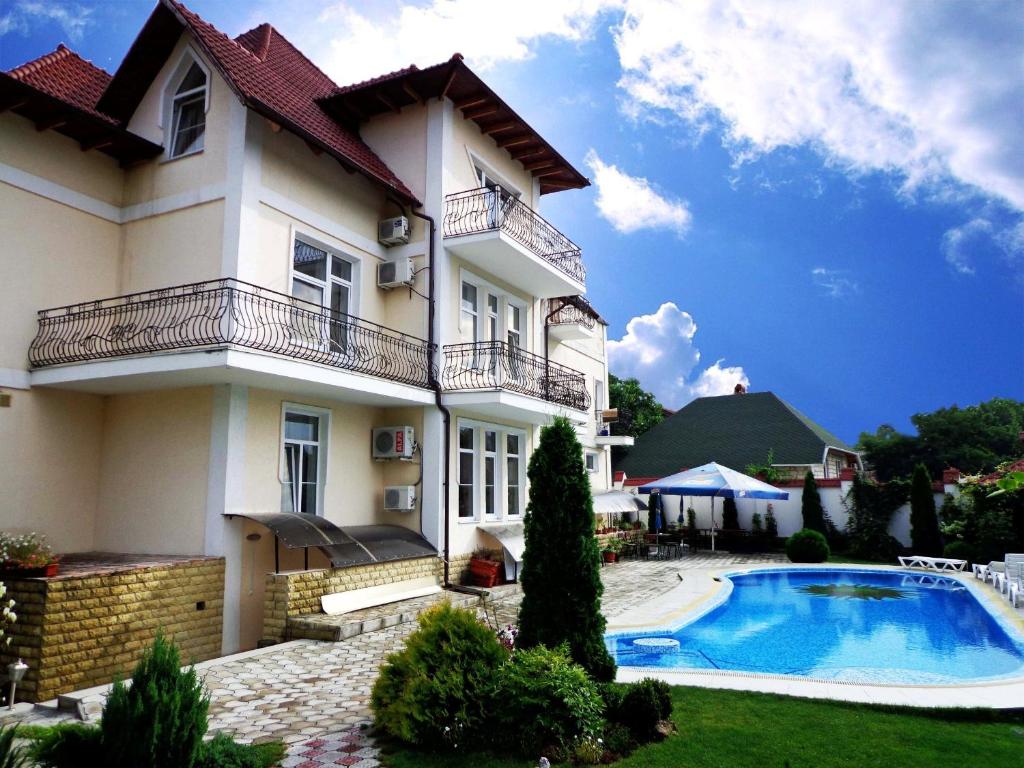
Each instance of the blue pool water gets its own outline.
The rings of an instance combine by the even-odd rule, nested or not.
[[[644,632],[625,636],[609,636],[608,644],[619,665],[681,669],[714,669],[779,674],[857,682],[920,684],[946,684],[1024,674],[1024,642],[1009,633],[966,587],[956,581],[918,573],[840,569],[795,569],[754,572],[730,576],[735,588],[724,603],[673,633]]]

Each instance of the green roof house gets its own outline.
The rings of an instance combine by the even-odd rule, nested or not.
[[[749,463],[763,464],[772,451],[772,463],[787,477],[802,477],[809,468],[817,478],[839,478],[841,469],[861,466],[860,453],[771,392],[748,393],[740,391],[732,395],[699,398],[691,402],[636,439],[635,443],[614,466],[615,470],[625,472],[627,485],[649,478],[658,478],[713,461],[742,472]]]

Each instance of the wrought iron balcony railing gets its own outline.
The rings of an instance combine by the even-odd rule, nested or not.
[[[353,316],[335,312],[322,306],[233,279],[220,279],[44,310],[38,313],[38,332],[29,349],[29,361],[36,368],[79,362],[199,348],[232,346],[258,350],[361,373],[419,387],[427,387],[431,354],[426,341]]]
[[[447,195],[444,219],[444,237],[452,237],[494,231],[501,231],[579,283],[584,283],[586,275],[580,248],[517,197],[500,187],[490,188],[485,187]]]
[[[590,398],[583,374],[568,367],[553,362],[502,341],[445,345],[442,385],[445,390],[458,391],[488,389],[504,389],[583,411],[589,410]]]
[[[597,322],[593,313],[585,311],[578,302],[583,301],[578,297],[560,297],[562,298],[549,299],[547,303],[546,314],[548,324],[553,325],[578,324],[589,330],[593,330]]]

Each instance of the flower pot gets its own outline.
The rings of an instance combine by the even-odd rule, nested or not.
[[[54,561],[44,566],[34,567],[22,567],[10,564],[4,564],[0,569],[0,581],[4,578],[23,578],[46,577],[52,577],[57,575],[59,568],[59,562]]]
[[[617,553],[610,551],[604,551],[603,553],[604,563],[613,563],[617,562]]]
[[[470,562],[470,577],[475,586],[486,587],[491,587],[495,586],[499,583],[501,571],[501,563],[477,558],[472,558]]]

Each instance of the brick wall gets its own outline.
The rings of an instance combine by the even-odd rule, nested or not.
[[[44,701],[62,693],[111,682],[117,676],[127,677],[160,628],[177,643],[184,661],[203,661],[220,655],[223,617],[224,565],[223,558],[201,558],[153,567],[138,567],[122,572],[39,579],[7,580],[8,596],[15,600],[18,620],[13,629],[11,646],[0,650],[0,670],[20,656],[30,667],[16,695],[19,701]]]
[[[267,574],[264,604],[263,642],[283,642],[286,638],[287,618],[321,612],[320,598],[324,595],[432,576],[440,580],[443,574],[442,560],[432,556],[420,558],[341,568]]]

